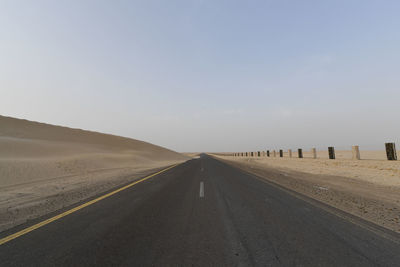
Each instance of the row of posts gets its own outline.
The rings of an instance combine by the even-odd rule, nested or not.
[[[268,157],[273,156],[271,157],[276,157],[276,152],[274,149],[271,154],[269,150],[265,151],[249,152],[244,152],[234,153],[233,156],[240,157],[259,157],[263,156],[263,157],[267,156]],[[397,155],[395,145],[395,143],[385,143],[386,154],[388,160],[397,160]],[[352,146],[352,151],[353,159],[358,160],[360,160],[360,153],[359,146]],[[330,159],[334,159],[336,158],[335,153],[335,151],[334,147],[328,147],[329,160]],[[311,150],[312,154],[312,158],[316,159],[317,155],[316,148],[312,148]],[[303,158],[303,150],[299,148],[298,151],[298,158]],[[288,154],[291,159],[292,156],[292,151],[293,150],[289,149]],[[279,157],[283,157],[283,150],[279,150]]]

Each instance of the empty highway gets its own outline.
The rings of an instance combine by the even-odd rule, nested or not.
[[[0,266],[108,266],[112,265],[135,266],[400,266],[400,250],[399,235],[342,213],[336,214],[323,205],[239,170],[209,156],[203,155],[198,159],[193,159],[81,209],[3,244],[0,248]],[[46,218],[42,218],[0,234],[0,238],[6,237]]]

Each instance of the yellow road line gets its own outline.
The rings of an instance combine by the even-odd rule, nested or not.
[[[93,204],[97,202],[113,195],[124,190],[153,177],[175,167],[180,164],[177,164],[150,175],[146,177],[131,183],[116,190],[99,197],[62,213],[53,217],[36,224],[20,231],[10,235],[1,239],[0,240],[0,246],[12,240],[30,232],[48,224],[59,219],[77,211]]]

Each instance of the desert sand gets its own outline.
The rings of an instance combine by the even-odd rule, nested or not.
[[[183,152],[185,153],[181,153],[186,156],[194,159],[199,158],[200,158],[200,154],[202,153],[196,152]]]
[[[145,175],[167,166],[185,161],[188,157],[167,149],[141,141],[112,135],[40,123],[0,116],[0,231],[75,203],[115,187],[139,178]]]
[[[297,153],[293,154],[294,158],[289,158],[286,153],[283,158],[275,157],[234,157],[221,154],[213,154],[219,158],[226,162],[265,179],[344,211],[400,233],[400,161],[385,161],[385,151],[360,151],[363,160],[351,160],[351,151],[336,151],[337,159],[333,160],[328,159],[327,151],[318,151],[316,160],[311,158],[311,153],[303,155],[307,158],[301,159],[297,158]]]
[[[297,158],[297,152],[293,152],[291,159],[285,151],[283,159],[279,157],[278,152],[276,157],[235,157],[234,160],[245,161],[251,160],[259,164],[265,165],[271,167],[287,169],[315,174],[321,174],[341,176],[377,184],[391,186],[400,186],[400,161],[387,161],[385,151],[366,151],[360,150],[361,160],[352,160],[352,151],[336,151],[336,159],[332,160],[328,159],[328,151],[317,151],[317,159],[313,159],[310,152],[303,152],[304,159]],[[400,155],[400,150],[397,154]]]

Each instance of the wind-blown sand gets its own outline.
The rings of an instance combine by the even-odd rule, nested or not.
[[[335,160],[329,160],[327,153],[319,151],[317,159],[311,159],[311,154],[306,154],[304,159],[288,158],[286,153],[284,158],[275,157],[234,157],[221,154],[214,154],[214,156],[222,159],[226,162],[258,176],[342,210],[397,232],[400,232],[400,161],[386,161],[384,151],[361,151],[361,156],[364,160],[351,160],[351,151],[337,151]],[[366,154],[370,158],[365,160]]]
[[[0,231],[80,201],[120,185],[139,178],[154,171],[173,164],[185,161],[189,158],[179,153],[141,141],[117,136],[57,126],[0,116]]]

